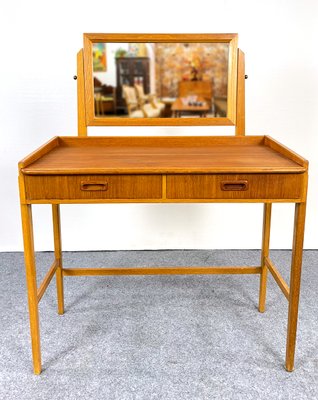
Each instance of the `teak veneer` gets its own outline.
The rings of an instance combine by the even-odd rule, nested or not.
[[[306,181],[305,177],[306,161],[266,136],[244,137],[198,137],[194,139],[190,137],[134,137],[84,138],[56,137],[43,147],[20,163],[21,172],[23,176],[26,202],[46,202],[50,201],[73,202],[118,201],[147,202],[226,201],[300,201],[304,199]]]
[[[264,172],[283,173],[300,173],[306,171],[305,161],[294,153],[267,136],[250,136],[246,137],[122,137],[87,137],[83,138],[69,137],[57,137],[53,139],[36,153],[20,162],[24,174],[30,175],[83,174],[93,173],[98,174],[116,174],[120,173],[127,174],[180,173],[260,173]]]
[[[58,312],[64,313],[63,276],[98,275],[157,274],[260,274],[261,278],[259,311],[265,311],[266,277],[269,270],[290,303],[286,367],[289,371],[293,369],[295,345],[297,314],[301,260],[300,249],[302,242],[308,171],[308,162],[268,136],[230,137],[56,137],[19,163],[19,175],[28,287],[31,321],[32,343],[35,373],[40,373],[41,369],[38,317],[38,304],[55,273],[57,278]],[[264,228],[261,265],[250,267],[200,267],[116,268],[62,268],[59,204],[70,203],[118,203],[122,202],[259,202],[264,203]],[[273,202],[296,202],[294,250],[291,285],[290,289],[269,258],[269,230],[271,206]],[[52,203],[55,250],[55,260],[39,288],[36,287],[31,211],[31,204]]]

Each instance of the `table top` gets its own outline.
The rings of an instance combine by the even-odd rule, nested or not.
[[[99,174],[140,173],[144,174],[163,173],[283,173],[301,173],[307,170],[307,161],[268,136],[260,136],[230,137],[224,136],[194,137],[56,137],[20,162],[19,166],[22,173],[31,175],[82,174],[90,173]]]
[[[174,97],[164,97],[160,98],[160,101],[166,104],[173,104],[176,100],[176,98]]]
[[[199,96],[195,96],[197,97],[196,101],[201,102],[202,102],[202,106],[184,104],[185,98],[180,97],[176,99],[176,100],[171,107],[172,111],[200,111],[204,112],[209,110],[210,108],[206,101],[205,101],[203,97]]]

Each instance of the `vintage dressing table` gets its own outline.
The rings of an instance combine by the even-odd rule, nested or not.
[[[271,273],[289,303],[287,333],[286,370],[293,371],[294,363],[307,191],[308,164],[306,160],[268,136],[245,136],[245,78],[244,53],[237,48],[237,34],[186,35],[84,34],[84,48],[77,55],[78,115],[78,137],[56,137],[19,162],[19,182],[33,359],[34,373],[41,374],[41,359],[38,305],[53,277],[56,277],[58,313],[64,314],[63,276],[97,275],[178,274],[260,274],[259,311],[265,312],[267,273]],[[95,203],[154,203],[208,202],[247,203],[251,202],[264,203],[263,234],[260,266],[124,268],[68,268],[62,264],[62,252],[60,226],[60,204]],[[94,87],[95,76],[103,84],[110,86],[127,85],[132,86],[144,83],[145,99],[134,106],[142,112],[144,106],[156,108],[163,97],[179,98],[177,81],[195,79],[212,83],[210,94],[205,100],[209,108],[206,116],[188,115],[182,117],[130,118],[125,109],[125,99],[121,98],[113,114],[95,115],[95,99],[103,86]],[[109,125],[231,125],[235,127],[235,136],[155,137],[87,137],[87,127]],[[295,203],[294,231],[290,283],[287,284],[269,257],[269,246],[272,203]],[[41,283],[37,288],[31,207],[35,204],[52,204],[55,260]],[[118,82],[106,69],[112,64],[122,69],[116,73],[122,80]],[[222,98],[222,115],[213,104],[214,98]],[[183,98],[185,102],[190,101],[195,108],[195,92]],[[122,61],[115,63],[114,52]],[[215,59],[223,60],[219,66]]]

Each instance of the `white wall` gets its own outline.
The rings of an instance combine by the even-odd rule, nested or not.
[[[128,50],[128,46],[129,47],[127,43],[107,43],[106,46],[107,72],[94,72],[94,76],[98,79],[104,84],[110,85],[116,87],[117,84],[116,79],[116,60],[115,55],[116,51],[119,47],[123,49]]]
[[[82,32],[172,33],[239,32],[239,45],[246,54],[246,65],[249,76],[246,87],[247,134],[269,134],[310,160],[309,194],[305,248],[317,248],[318,200],[318,54],[317,50],[318,28],[318,2],[314,0],[221,1],[203,0],[195,3],[188,1],[117,1],[25,1],[12,0],[1,4],[0,31],[1,48],[0,77],[0,251],[22,250],[22,244],[17,179],[17,161],[55,135],[76,135],[76,83],[72,78],[76,71],[76,53],[82,46]],[[64,249],[128,249],[163,248],[260,248],[262,205],[155,204],[151,205],[67,205],[62,207]],[[289,248],[291,244],[293,206],[289,205],[275,205],[273,215],[273,231],[271,244],[273,248]],[[109,135],[166,134],[206,134],[223,130],[204,127],[192,128],[107,127],[102,133]],[[37,206],[33,208],[37,250],[52,249],[50,210],[49,206]]]

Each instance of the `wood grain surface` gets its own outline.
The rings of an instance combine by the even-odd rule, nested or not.
[[[207,174],[179,174],[177,175],[167,175],[167,198],[176,199],[276,199],[282,199],[286,198],[293,199],[300,199],[302,194],[303,184],[303,178],[302,174],[289,174],[287,180],[285,174],[238,174],[240,175],[222,174],[213,175]],[[223,188],[225,183],[229,183],[230,191]],[[246,182],[246,188],[241,189],[241,182]],[[237,188],[235,187],[237,182]]]
[[[275,148],[270,147],[265,141],[263,136],[248,137],[111,137],[107,138],[89,137],[58,138],[59,145],[49,149],[41,148],[38,159],[34,153],[30,159],[26,158],[20,165],[24,174],[32,175],[81,174],[128,174],[203,173],[301,173],[306,171],[306,161],[294,153],[291,159],[287,150],[275,143]]]
[[[259,310],[265,311],[266,279],[268,268],[289,302],[286,356],[286,370],[293,371],[294,364],[304,228],[308,177],[308,162],[297,154],[268,136],[211,137],[56,137],[19,162],[19,182],[30,320],[34,373],[39,374],[41,370],[41,360],[38,304],[55,273],[57,277],[58,310],[61,315],[64,311],[63,276],[99,275],[182,274],[261,274]],[[268,203],[265,207],[261,267],[175,267],[110,269],[82,268],[62,268],[59,203],[80,203],[177,202],[261,202]],[[296,202],[290,290],[278,270],[269,260],[270,209],[273,202]],[[37,290],[31,206],[37,203],[53,204],[53,215],[55,258],[54,263]]]
[[[26,190],[26,197],[31,200],[42,199],[160,199],[162,196],[162,179],[160,175],[129,175],[75,175],[69,176],[65,175],[35,176],[26,176],[26,180],[25,184]],[[98,190],[98,185],[103,186],[103,189]]]

